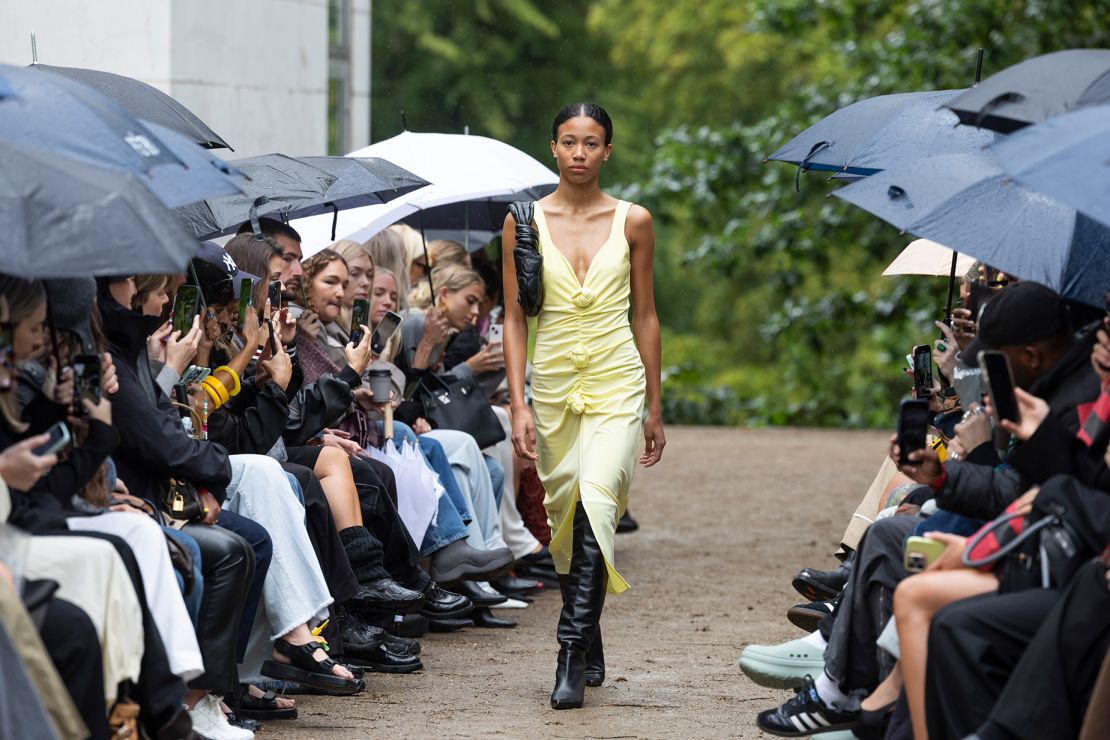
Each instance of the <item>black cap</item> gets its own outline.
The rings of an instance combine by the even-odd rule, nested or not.
[[[55,329],[69,331],[80,339],[82,353],[95,353],[97,349],[89,322],[89,316],[94,309],[97,296],[97,284],[93,277],[82,278],[50,279],[44,281],[49,303],[48,320]]]
[[[984,308],[979,320],[978,337],[986,347],[994,348],[1027,344],[1069,332],[1068,312],[1065,301],[1055,292],[1043,285],[1026,280],[1010,285],[996,294]]]

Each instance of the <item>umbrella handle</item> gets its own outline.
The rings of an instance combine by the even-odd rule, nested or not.
[[[944,323],[950,327],[952,326],[952,315],[956,276],[958,253],[953,250],[949,281],[944,319]]]

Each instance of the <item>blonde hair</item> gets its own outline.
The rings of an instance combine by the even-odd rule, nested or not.
[[[404,247],[405,253],[405,269],[406,273],[416,259],[423,256],[425,247],[424,240],[420,233],[407,224],[399,223],[390,227],[400,237]]]
[[[330,248],[342,258],[350,269],[350,262],[360,257],[366,257],[370,262],[369,276],[371,283],[375,274],[376,266],[372,255],[362,244],[349,240],[344,239],[335,242]],[[343,326],[350,326],[352,315],[352,309],[343,304],[337,321]]]
[[[459,264],[468,267],[472,266],[470,255],[462,245],[450,240],[441,239],[431,241],[428,245],[428,251],[430,264],[433,268],[444,264]]]
[[[397,284],[399,300],[399,310],[407,309],[408,305],[409,281],[409,266],[407,260],[407,248],[399,226],[391,226],[375,235],[364,245],[369,252],[374,263],[376,270],[386,270],[393,274]]]
[[[432,282],[435,286],[437,293],[445,288],[448,292],[455,292],[473,285],[485,286],[484,282],[480,275],[467,266],[455,263],[447,263],[433,268],[431,275]],[[430,289],[427,281],[421,281],[420,285],[412,291],[412,304],[417,307],[426,309],[432,305],[432,298]]]

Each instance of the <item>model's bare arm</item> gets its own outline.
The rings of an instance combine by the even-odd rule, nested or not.
[[[662,421],[661,404],[661,347],[660,328],[654,301],[653,268],[655,240],[653,223],[650,213],[642,207],[634,205],[630,208],[626,228],[631,254],[631,293],[632,315],[631,324],[637,347],[644,365],[646,378],[647,416],[644,429],[645,449],[640,461],[647,468],[661,460],[663,448],[666,444]]]
[[[524,387],[528,340],[528,328],[527,319],[518,301],[518,287],[513,250],[516,245],[516,221],[510,213],[504,222],[502,248],[503,254],[503,292],[505,308],[503,345],[507,378],[510,394],[510,405],[512,420],[512,441],[515,453],[522,458],[536,460],[537,456],[535,450],[536,432],[531,410],[526,402]]]

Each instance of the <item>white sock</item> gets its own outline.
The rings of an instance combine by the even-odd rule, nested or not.
[[[824,651],[827,647],[828,643],[822,635],[819,629],[801,638],[801,641],[818,649]]]
[[[833,682],[823,670],[815,681],[815,687],[817,694],[826,707],[832,708],[834,702],[843,701],[847,700],[848,696],[841,691],[836,683]]]

